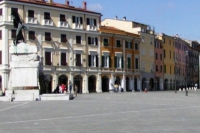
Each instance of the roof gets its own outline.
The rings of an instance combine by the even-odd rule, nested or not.
[[[121,35],[132,36],[140,38],[140,35],[127,32],[111,26],[100,26],[100,32],[107,33],[117,34]]]
[[[46,6],[50,7],[59,8],[78,11],[89,13],[100,15],[102,14],[97,12],[96,12],[81,8],[77,8],[73,6],[68,5],[59,3],[53,3],[55,2],[49,3],[48,2],[41,0],[8,0],[11,1],[16,2],[20,2],[32,4]]]

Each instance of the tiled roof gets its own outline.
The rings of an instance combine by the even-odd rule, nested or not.
[[[122,35],[132,36],[136,37],[140,37],[140,35],[135,34],[121,30],[117,28],[110,26],[100,26],[100,31],[106,33],[110,33]]]
[[[36,6],[39,5],[51,7],[59,8],[72,10],[84,12],[95,14],[101,15],[101,13],[90,11],[86,9],[80,8],[76,8],[76,7],[64,4],[56,3],[52,2],[54,3],[49,3],[45,1],[39,0],[11,0],[9,1],[20,2],[32,4],[35,4]]]

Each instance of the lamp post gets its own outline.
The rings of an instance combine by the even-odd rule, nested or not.
[[[188,60],[187,59],[188,55],[188,51],[185,51],[185,56],[186,68],[185,67],[186,75],[186,92],[185,90],[186,94],[184,95],[188,96],[187,83],[187,75],[188,77],[187,73],[188,75],[187,64]]]

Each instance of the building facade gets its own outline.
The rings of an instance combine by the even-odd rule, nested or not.
[[[1,75],[2,79],[2,89],[8,89],[9,69],[9,62],[13,60],[10,58],[9,51],[9,47],[12,43],[13,38],[15,38],[16,34],[16,29],[13,28],[11,13],[12,10],[15,10],[20,16],[23,22],[29,27],[29,31],[24,33],[24,37],[27,43],[31,45],[36,45],[38,49],[38,53],[40,61],[43,66],[43,70],[46,75],[49,75],[50,81],[47,89],[42,90],[41,93],[50,93],[55,88],[57,84],[64,84],[68,85],[68,81],[78,86],[78,91],[82,93],[97,92],[101,92],[101,83],[98,82],[100,77],[98,75],[99,66],[100,38],[99,28],[101,19],[101,14],[96,12],[88,11],[86,2],[82,2],[82,7],[78,8],[71,6],[67,0],[65,4],[54,3],[50,0],[46,1],[42,0],[14,0],[8,1],[4,0],[0,2],[1,17],[0,22],[1,20],[0,26],[3,38],[1,38],[1,47],[0,47],[2,55]]]

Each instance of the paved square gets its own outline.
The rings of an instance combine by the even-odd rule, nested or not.
[[[0,133],[64,133],[68,132],[73,133],[190,133],[200,133],[200,90],[196,91],[189,91],[189,96],[185,97],[185,92],[177,92],[176,95],[173,91],[147,92],[149,93],[139,92],[130,92],[118,94],[114,93],[92,94],[86,94],[78,95],[78,97],[70,101],[53,101],[21,102],[0,102]]]

